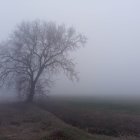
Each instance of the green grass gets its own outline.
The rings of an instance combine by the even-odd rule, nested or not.
[[[134,136],[138,136],[140,133],[140,106],[139,104],[125,103],[120,103],[108,101],[88,100],[82,100],[67,98],[56,98],[42,102],[41,103],[41,107],[53,113],[67,123],[79,128],[94,135],[95,137],[95,134],[102,135],[119,137],[120,136],[125,136],[125,137],[129,135]]]
[[[119,137],[117,138],[112,136],[108,136],[97,134],[90,134],[85,131],[73,126],[66,123],[64,121],[59,118],[46,110],[45,107],[40,107],[34,104],[28,105],[16,103],[17,104],[6,104],[0,105],[0,118],[1,122],[0,127],[0,140],[139,140],[139,138],[133,137]],[[79,117],[75,119],[82,120],[83,115],[87,115],[86,112],[90,113],[91,117],[95,114],[93,109],[91,114],[91,109],[87,106],[91,105],[88,102],[86,106],[84,109],[84,104],[83,102],[81,106],[78,102],[74,104],[74,102],[67,102],[67,106],[65,102],[61,102],[60,106],[57,106],[56,110],[58,110],[61,116],[65,114],[66,113],[70,118],[74,117],[74,119],[77,112],[80,116]],[[90,120],[87,120],[91,123],[94,123]],[[102,118],[103,115],[98,115]],[[55,105],[54,101],[51,105],[54,103]],[[103,124],[101,124],[102,126],[103,128]],[[98,107],[93,106],[96,108]],[[95,118],[98,119],[100,118]]]
[[[81,98],[83,99],[78,98],[80,99],[75,98],[77,99],[72,98],[68,99],[70,98],[64,98],[57,100],[57,98],[54,98],[53,102],[54,101],[58,101],[62,102],[62,103],[72,107],[72,106],[81,109],[79,108],[92,109],[96,109],[101,110],[112,111],[123,112],[136,114],[140,114],[140,103],[138,102],[134,103],[136,102],[126,102],[107,100],[101,100],[89,99],[85,99]]]
[[[1,122],[0,127],[0,140],[101,140],[96,137],[84,131],[72,126],[65,123],[61,120],[52,114],[45,110],[33,104],[29,105],[20,104],[16,103],[17,104],[0,104],[0,118]]]

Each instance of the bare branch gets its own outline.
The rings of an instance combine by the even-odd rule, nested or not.
[[[43,87],[49,86],[51,79],[50,75],[58,72],[62,69],[64,72],[70,79],[77,78],[77,74],[75,71],[75,66],[72,59],[68,59],[68,54],[72,51],[82,46],[86,43],[86,39],[83,35],[79,34],[72,28],[67,28],[63,25],[57,25],[51,22],[47,23],[38,21],[34,21],[32,22],[24,22],[18,26],[11,36],[10,40],[0,45],[2,50],[0,54],[0,81],[3,83],[8,82],[7,78],[12,77],[18,91],[18,92],[22,92],[26,93],[28,100],[32,100],[35,92],[44,91]]]

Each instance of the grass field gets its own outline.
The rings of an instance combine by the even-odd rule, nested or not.
[[[78,140],[76,139],[83,140],[91,140],[95,138],[91,135],[85,132],[74,127],[68,125],[47,111],[44,110],[35,105],[31,104],[32,105],[27,105],[19,103],[11,104],[0,104],[0,140]]]
[[[67,123],[71,125],[79,128],[82,129],[87,132],[93,134],[103,135],[117,137],[127,137],[129,140],[128,136],[132,138],[133,137],[138,137],[139,140],[140,138],[140,105],[139,103],[121,102],[121,103],[109,101],[102,101],[90,99],[89,100],[69,98],[53,98],[46,101],[42,101],[41,106],[46,109],[48,110]]]
[[[40,100],[34,104],[16,103],[0,103],[0,140],[139,140],[140,138],[139,131],[140,133],[140,119],[139,108],[135,112],[132,108],[136,109],[134,105],[130,109],[128,105],[120,105],[104,102],[81,100],[55,98],[47,100]]]
[[[41,108],[34,104],[30,104],[14,103],[7,103],[5,104],[0,104],[0,140],[112,140],[113,137],[110,137],[98,135],[92,135],[84,131],[72,126],[67,124],[61,120],[51,113]]]

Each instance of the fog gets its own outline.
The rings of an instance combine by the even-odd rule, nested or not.
[[[61,0],[58,1],[54,0],[32,0],[28,1],[22,0],[0,0],[0,15],[1,19],[0,26],[0,40],[2,41],[8,38],[9,34],[13,31],[16,25],[24,20],[25,21],[31,21],[37,19],[48,21],[54,21],[59,24],[65,24],[68,26],[72,26],[79,32],[83,33],[88,39],[86,46],[83,48],[81,48],[72,54],[77,64],[76,68],[79,73],[80,82],[73,82],[73,83],[61,74],[55,77],[56,81],[55,87],[52,89],[51,94],[79,95],[90,96],[112,97],[135,98],[140,97],[140,29],[140,15],[139,17],[140,9],[140,0],[119,0],[115,1],[111,0]],[[1,95],[3,95],[4,92],[1,91]]]

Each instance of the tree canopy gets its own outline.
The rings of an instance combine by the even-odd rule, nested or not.
[[[57,25],[53,22],[31,21],[33,22],[23,22],[17,26],[15,30],[6,41],[0,44],[1,49],[0,54],[0,81],[2,85],[10,83],[16,87],[18,94],[26,96],[26,101],[32,101],[35,94],[40,93],[46,93],[47,88],[50,84],[52,75],[61,71],[61,70],[71,79],[76,78],[77,74],[75,70],[75,65],[73,61],[70,57],[69,53],[84,45],[86,42],[86,38],[83,34],[78,34],[73,27],[68,28],[64,25]]]

